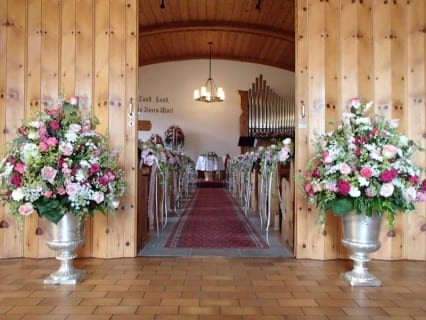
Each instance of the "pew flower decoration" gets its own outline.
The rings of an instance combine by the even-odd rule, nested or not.
[[[269,172],[275,171],[275,166],[279,163],[284,164],[291,160],[293,154],[294,146],[290,137],[271,145],[267,147],[262,146],[258,148],[257,155],[258,159],[260,159],[260,168],[262,175],[265,175]]]
[[[18,135],[6,145],[6,156],[0,163],[0,189],[3,202],[9,204],[11,214],[17,218],[22,227],[23,217],[37,212],[38,216],[43,217],[56,224],[67,213],[73,213],[81,223],[88,214],[93,215],[98,211],[103,213],[114,212],[119,204],[119,198],[123,195],[125,188],[123,173],[118,164],[118,152],[110,150],[108,138],[93,131],[98,121],[94,116],[83,116],[78,107],[78,98],[73,97],[67,102],[60,98],[56,107],[39,112],[25,124],[18,128]]]
[[[184,144],[184,134],[182,130],[179,126],[175,125],[172,125],[168,127],[168,128],[165,132],[165,137],[164,141],[167,146],[171,146],[173,148],[178,146],[183,148]]]
[[[324,134],[317,134],[314,141],[315,153],[303,178],[303,192],[311,203],[316,203],[318,210],[317,222],[324,226],[327,211],[331,211],[335,215],[340,216],[354,210],[358,215],[371,217],[374,213],[386,216],[389,227],[393,229],[395,221],[395,215],[399,212],[408,212],[413,210],[416,202],[426,200],[426,181],[421,178],[422,172],[421,168],[414,164],[412,158],[420,148],[416,143],[397,131],[398,120],[386,120],[381,114],[370,117],[365,116],[373,103],[363,103],[360,99],[356,98],[351,100],[351,108],[350,113],[344,113],[340,124],[334,131]]]

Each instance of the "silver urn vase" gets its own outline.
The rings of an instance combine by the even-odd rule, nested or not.
[[[353,270],[341,274],[341,278],[351,286],[381,286],[382,284],[380,280],[370,273],[368,271],[366,264],[370,259],[368,254],[378,250],[381,245],[379,241],[381,218],[374,213],[372,217],[368,217],[361,215],[357,215],[354,211],[343,215],[343,229],[344,235],[341,241],[343,245],[351,251],[350,257],[354,262]]]
[[[77,256],[74,252],[76,248],[80,247],[84,242],[84,223],[79,224],[76,216],[72,213],[68,213],[56,224],[49,222],[48,225],[48,235],[47,246],[56,252],[56,259],[60,261],[60,266],[58,270],[50,275],[44,280],[44,284],[76,284],[84,279],[85,273],[81,270],[73,268],[73,259]]]

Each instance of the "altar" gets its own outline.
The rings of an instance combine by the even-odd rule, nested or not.
[[[214,173],[218,172],[223,171],[225,170],[224,163],[223,159],[215,154],[209,154],[211,153],[207,154],[203,154],[199,155],[199,156],[196,163],[196,170],[204,173],[204,178],[207,180],[213,180],[213,177]]]

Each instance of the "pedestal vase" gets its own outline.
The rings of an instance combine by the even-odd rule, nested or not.
[[[56,259],[60,261],[60,266],[58,270],[50,275],[44,280],[44,284],[76,284],[82,280],[85,275],[84,271],[73,268],[73,259],[77,256],[74,252],[76,248],[80,247],[84,242],[83,233],[84,235],[84,223],[79,224],[76,216],[72,213],[68,213],[56,224],[49,222],[48,225],[48,238],[47,243],[48,247],[56,252]]]
[[[370,259],[368,254],[378,250],[381,245],[378,239],[380,232],[381,218],[375,214],[371,217],[367,217],[362,215],[358,215],[354,212],[351,212],[343,216],[343,225],[344,235],[341,241],[343,245],[351,251],[350,257],[354,262],[354,266],[352,271],[346,272],[341,274],[341,278],[346,282],[352,286],[381,286],[382,284],[380,280],[370,273],[368,271],[366,264]]]

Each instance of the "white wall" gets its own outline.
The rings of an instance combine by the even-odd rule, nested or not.
[[[184,152],[195,160],[199,154],[212,151],[220,155],[228,154],[233,155],[239,154],[240,149],[237,145],[239,136],[240,97],[237,90],[249,90],[256,78],[261,74],[271,88],[280,95],[288,97],[294,97],[294,73],[280,69],[257,64],[223,60],[212,60],[212,76],[217,86],[223,86],[225,93],[225,101],[218,103],[201,103],[193,100],[193,90],[202,86],[208,78],[208,60],[188,60],[184,61],[163,63],[139,67],[139,96],[151,101],[139,101],[139,120],[151,120],[152,128],[150,132],[139,131],[139,139],[147,139],[153,133],[159,133],[164,139],[164,132],[172,123],[181,127],[185,135],[185,143]],[[167,102],[156,102],[156,97],[162,98]],[[170,113],[161,112],[162,107]],[[152,112],[146,112],[146,108],[150,108]]]

